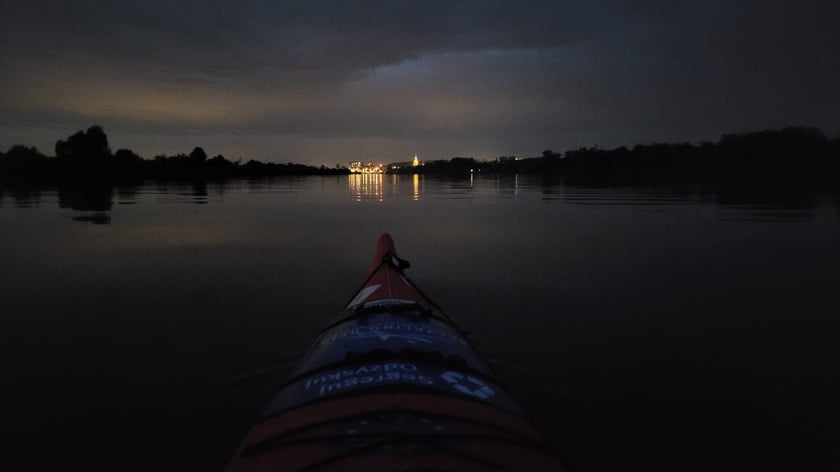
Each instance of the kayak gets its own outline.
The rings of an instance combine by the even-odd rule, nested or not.
[[[379,238],[374,259],[364,282],[336,319],[327,324],[277,394],[246,435],[227,468],[229,472],[290,470],[335,471],[377,470],[563,470],[542,435],[530,421],[468,339],[465,333],[404,274],[409,263],[397,256],[392,238],[386,233]]]

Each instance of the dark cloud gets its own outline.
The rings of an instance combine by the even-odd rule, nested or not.
[[[381,1],[245,2],[168,1],[79,2],[35,1],[0,3],[0,127],[0,148],[22,141],[49,149],[55,139],[95,122],[104,125],[117,146],[129,146],[145,154],[176,152],[200,143],[212,151],[263,158],[320,162],[324,155],[340,150],[347,159],[372,156],[384,158],[409,151],[440,155],[537,154],[546,147],[562,148],[597,143],[605,146],[661,139],[710,139],[722,132],[793,124],[818,125],[833,133],[840,128],[840,63],[833,49],[840,39],[834,24],[840,9],[835,2],[656,1],[622,2]]]
[[[537,2],[361,1],[301,2],[249,1],[220,4],[187,1],[163,2],[144,1],[100,3],[93,7],[87,2],[72,1],[42,2],[15,3],[8,11],[3,25],[6,35],[29,52],[60,58],[68,51],[82,52],[92,59],[99,57],[107,62],[141,60],[140,67],[228,72],[239,69],[245,74],[259,67],[277,67],[288,73],[311,71],[345,73],[365,70],[434,52],[494,49],[553,47],[580,37],[588,15],[580,8],[560,7],[554,2]]]

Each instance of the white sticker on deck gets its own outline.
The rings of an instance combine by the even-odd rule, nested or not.
[[[457,390],[462,393],[483,399],[487,399],[494,395],[494,391],[478,378],[452,371],[448,371],[441,374],[442,378],[453,386]]]
[[[353,306],[363,302],[366,299],[377,290],[381,287],[381,284],[376,284],[363,288],[357,295],[347,306]]]

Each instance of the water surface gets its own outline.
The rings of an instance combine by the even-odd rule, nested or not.
[[[836,198],[821,195],[778,200],[726,194],[704,188],[572,186],[555,179],[522,176],[451,179],[388,175],[296,178],[218,182],[143,182],[131,185],[82,184],[52,188],[5,186],[0,191],[0,298],[2,305],[3,432],[12,463],[33,470],[220,469],[254,416],[266,405],[290,364],[360,285],[380,232],[391,232],[402,255],[414,264],[407,274],[466,329],[573,470],[834,470],[840,466],[837,439],[838,282],[840,221]]]

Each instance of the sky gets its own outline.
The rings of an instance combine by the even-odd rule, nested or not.
[[[334,166],[354,160],[390,162],[410,160],[415,153],[427,160],[466,156],[486,159],[501,156],[537,156],[545,149],[559,150],[596,145],[605,148],[651,142],[716,140],[720,134],[796,125],[817,126],[833,137],[840,131],[840,1],[731,0],[441,1],[302,1],[250,0],[219,2],[210,0],[106,1],[0,0],[0,151],[17,144],[33,145],[52,156],[55,141],[94,124],[103,126],[113,149],[129,148],[145,157],[186,152],[199,145],[211,156]]]

